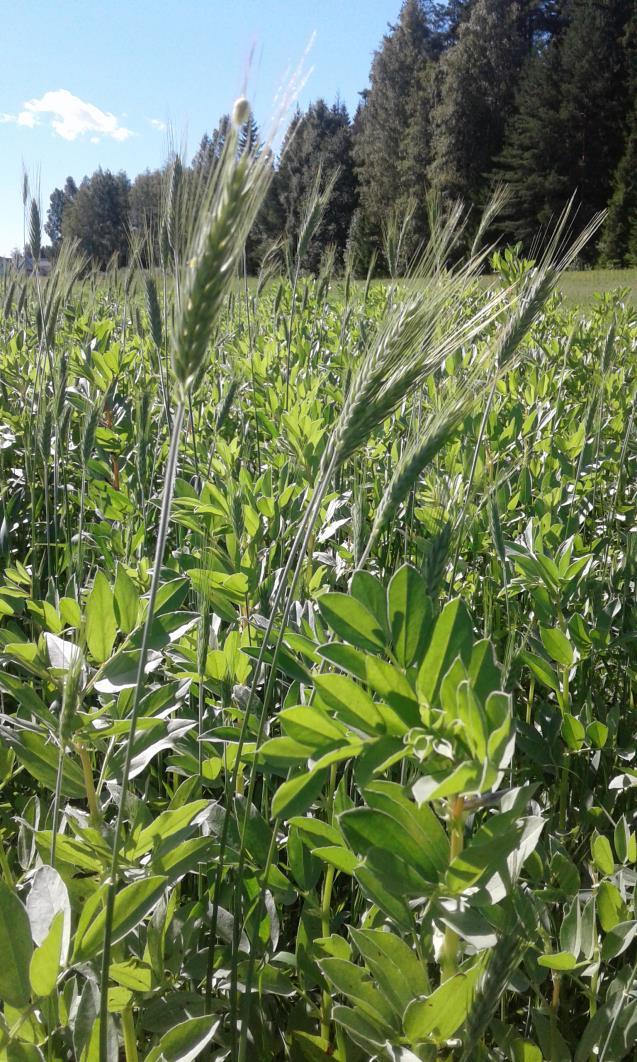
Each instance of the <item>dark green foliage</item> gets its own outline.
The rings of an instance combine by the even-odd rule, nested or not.
[[[628,0],[573,0],[564,7],[566,18],[564,29],[529,61],[522,75],[516,106],[494,173],[510,185],[513,193],[508,233],[529,242],[562,206],[566,198],[576,191],[582,222],[607,205],[611,192],[612,176],[623,152],[629,65],[624,36],[632,7]],[[590,246],[588,256],[594,255],[594,245]]]
[[[218,125],[211,134],[205,133],[201,140],[199,147],[192,160],[192,168],[195,173],[206,178],[218,165],[223,153],[223,150],[230,126],[230,116],[226,114],[221,117]]]
[[[352,153],[352,130],[346,107],[338,101],[330,106],[323,100],[318,100],[302,115],[299,111],[293,121],[283,146],[282,159],[276,176],[275,193],[284,232],[293,240],[297,238],[302,217],[316,177],[317,169],[319,165],[327,179],[338,169],[338,174],[325,219],[311,243],[301,265],[316,271],[327,246],[334,245],[341,259],[346,246],[352,217],[356,204],[356,181],[354,173]]]
[[[493,284],[431,273],[422,284],[343,284],[303,276],[294,301],[289,281],[249,292],[249,315],[225,262],[242,221],[226,202],[188,260],[205,274],[185,287],[177,334],[188,359],[174,358],[193,402],[184,428],[157,355],[173,341],[174,287],[165,298],[155,275],[108,272],[68,286],[59,255],[40,306],[32,277],[28,305],[7,292],[0,327],[0,696],[0,1053],[11,1059],[77,1059],[112,1058],[349,1062],[446,1059],[450,1062],[633,1059],[637,1042],[635,875],[636,578],[635,311],[619,298],[601,297],[590,311],[531,303],[543,275],[510,251],[492,258]],[[376,538],[370,532],[394,476],[419,447],[408,482]],[[431,415],[448,421],[449,434],[425,463],[422,452]],[[113,881],[110,962],[105,957],[108,881]]]
[[[132,231],[139,234],[152,249],[155,261],[159,261],[159,240],[162,222],[164,199],[164,192],[166,180],[165,170],[146,170],[135,178],[130,189],[129,196],[128,222]]]
[[[608,215],[604,228],[600,248],[601,261],[606,265],[622,268],[637,265],[637,102],[632,112],[624,153],[615,173],[612,194],[609,204]]]
[[[608,216],[600,243],[601,260],[606,264],[624,267],[637,265],[637,7],[627,25],[623,40],[628,78],[628,89],[626,97],[626,133],[623,153],[613,177],[612,193],[608,209]]]
[[[501,148],[506,120],[512,108],[517,73],[528,51],[528,20],[524,5],[506,0],[476,0],[458,31],[456,42],[440,60],[437,76],[436,104],[432,117],[433,159],[428,171],[432,186],[448,195],[477,203],[484,198],[486,176],[492,160]]]
[[[278,160],[270,144],[266,145],[274,178],[245,245],[245,265],[249,274],[257,274],[268,251],[294,245],[319,165],[325,181],[338,170],[336,183],[319,229],[302,261],[302,268],[317,272],[328,248],[334,248],[336,268],[342,268],[347,249],[355,272],[362,277],[377,253],[380,271],[390,274],[395,264],[385,258],[386,234],[396,216],[410,219],[403,240],[402,270],[428,235],[428,194],[433,191],[448,203],[458,198],[479,207],[489,198],[495,182],[505,182],[512,196],[499,227],[500,235],[530,255],[543,230],[575,194],[580,210],[577,224],[583,227],[597,211],[609,207],[609,219],[598,243],[589,243],[585,260],[627,266],[637,261],[635,226],[635,158],[637,71],[637,12],[633,0],[405,0],[374,54],[367,87],[361,86],[361,101],[351,122],[345,105],[317,100],[293,116]],[[169,177],[161,170],[146,171],[127,186],[126,176],[99,172],[82,182],[79,199],[73,179],[52,193],[45,229],[57,254],[63,232],[78,237],[82,250],[102,266],[115,254],[122,263],[127,256],[126,229],[143,238],[136,243],[136,256],[145,266],[151,260],[167,262],[171,222],[167,208]],[[201,140],[190,164],[183,164],[184,190],[201,184],[216,171],[228,136],[230,117],[226,114]],[[239,129],[237,152],[262,145],[262,134],[252,113]]]
[[[363,101],[355,120],[355,143],[354,154],[360,186],[360,203],[378,247],[382,246],[382,224],[396,206],[404,208],[415,195],[420,206],[414,219],[414,239],[422,238],[426,230],[423,196],[425,170],[430,161],[430,113],[431,81],[436,61],[442,50],[444,37],[431,18],[431,10],[420,0],[406,0],[401,9],[398,22],[384,38],[372,61],[369,89],[363,94]]]
[[[128,250],[128,206],[130,183],[125,173],[114,174],[100,168],[89,178],[85,178],[69,208],[64,211],[62,235],[78,240],[81,250],[100,265],[106,266],[115,254],[121,263],[126,261]]]
[[[46,223],[44,229],[50,240],[54,252],[58,252],[62,239],[62,226],[65,211],[72,203],[77,193],[77,187],[73,178],[68,176],[63,189],[56,188],[51,194]]]

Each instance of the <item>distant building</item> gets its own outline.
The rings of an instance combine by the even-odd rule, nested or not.
[[[28,252],[27,254],[14,256],[13,260],[6,259],[7,262],[11,262],[19,271],[23,271],[30,275],[37,273],[39,275],[45,276],[49,274],[51,270],[51,261],[42,257],[35,263],[33,258]]]

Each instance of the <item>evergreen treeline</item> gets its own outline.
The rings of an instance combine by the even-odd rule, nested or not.
[[[382,253],[386,233],[398,218],[409,217],[408,248],[414,250],[427,234],[428,192],[482,206],[497,183],[507,183],[513,195],[499,223],[507,239],[531,247],[534,239],[576,191],[582,224],[596,211],[608,206],[608,218],[597,243],[588,247],[589,260],[618,267],[637,265],[637,4],[630,0],[404,0],[397,22],[387,32],[373,57],[368,85],[352,118],[342,103],[313,102],[304,114],[297,110],[286,135],[280,161],[273,159],[274,180],[248,245],[248,268],[253,271],[272,242],[296,232],[319,165],[326,181],[337,170],[337,178],[321,228],[302,265],[315,270],[329,246],[341,260],[347,252],[360,270],[365,270],[373,252]],[[158,249],[167,171],[147,171],[133,180],[100,169],[77,186],[71,178],[52,194],[46,229],[55,251],[65,233],[77,238],[87,254],[104,265],[115,255],[125,260],[131,230],[152,235]],[[221,155],[229,119],[225,115],[211,134],[205,135],[184,177],[190,179],[209,172]],[[243,131],[241,143],[260,144],[260,131],[252,118]]]

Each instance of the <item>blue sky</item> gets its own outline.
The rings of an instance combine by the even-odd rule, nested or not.
[[[51,190],[71,175],[78,181],[98,167],[126,170],[130,177],[165,160],[171,128],[175,142],[193,151],[206,130],[210,131],[246,85],[258,122],[267,128],[277,91],[298,64],[313,34],[314,42],[303,66],[309,76],[298,97],[301,106],[321,96],[332,102],[338,93],[352,113],[367,82],[371,57],[389,23],[396,21],[401,0],[0,0],[3,28],[0,51],[0,254],[7,255],[22,242],[21,174],[23,162],[34,186],[38,179],[44,215]]]

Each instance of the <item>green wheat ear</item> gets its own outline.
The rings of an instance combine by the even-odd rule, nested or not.
[[[271,177],[269,154],[256,146],[242,153],[238,149],[238,131],[248,110],[247,100],[241,99],[235,104],[232,125],[219,166],[214,170],[202,192],[195,188],[192,203],[201,205],[194,208],[195,218],[180,285],[179,302],[173,337],[173,368],[180,401],[188,394],[203,362],[210,336],[221,309],[247,236],[264,196]]]

